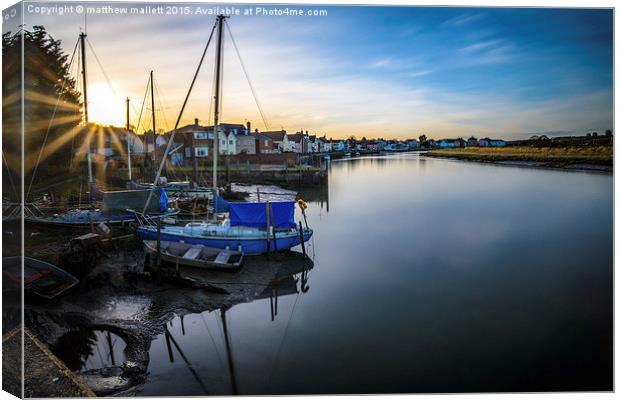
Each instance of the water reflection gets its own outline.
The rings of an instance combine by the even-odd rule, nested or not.
[[[247,359],[246,354],[238,354],[235,348],[237,333],[232,326],[230,315],[237,322],[235,310],[241,306],[256,305],[261,310],[268,304],[269,313],[253,313],[252,317],[265,322],[275,323],[278,319],[279,305],[283,298],[294,296],[296,304],[300,295],[309,292],[309,275],[314,263],[309,261],[302,264],[293,264],[291,268],[280,269],[276,276],[264,290],[244,303],[221,307],[217,310],[175,317],[164,326],[164,333],[153,340],[150,352],[151,361],[149,378],[140,394],[145,396],[162,395],[184,395],[241,394],[236,362],[240,357],[243,362]],[[185,383],[181,386],[175,384],[180,378]],[[217,368],[211,367],[216,359],[218,363]],[[283,330],[285,335],[289,320]],[[240,379],[246,378],[244,373]],[[192,378],[190,383],[186,377]],[[289,319],[294,315],[290,312]]]
[[[94,330],[78,328],[71,330],[60,337],[50,349],[53,353],[62,355],[63,360],[68,368],[73,371],[85,371],[119,365],[125,361],[125,342],[117,335],[109,331]]]

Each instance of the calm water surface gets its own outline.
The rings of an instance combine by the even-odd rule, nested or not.
[[[227,347],[220,311],[187,315],[167,327],[191,364],[191,371],[175,348],[171,363],[163,335],[155,339],[151,346],[148,381],[140,395],[263,394],[587,390],[612,390],[612,228],[612,175],[523,168],[424,158],[413,153],[331,162],[328,197],[310,203],[308,218],[316,233],[310,250],[316,264],[309,274],[306,293],[300,291],[300,281],[278,298],[278,313],[272,321],[269,298],[234,306],[224,313],[229,342]]]

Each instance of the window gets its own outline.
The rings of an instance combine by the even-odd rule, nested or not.
[[[229,144],[232,145],[233,145],[233,140],[231,140],[233,139],[229,140]]]
[[[207,139],[207,132],[203,131],[196,131],[198,132],[194,132],[194,138],[199,140],[202,139]]]
[[[186,158],[190,158],[191,156],[191,149],[190,147],[186,147],[185,150],[185,156]]]
[[[226,140],[222,139],[221,141],[221,145],[224,146],[226,145]]]
[[[268,142],[270,142],[268,140],[264,140],[264,145],[267,146],[268,146]]]
[[[207,157],[208,155],[208,147],[206,146],[204,147],[196,147],[195,150],[195,156],[198,157]]]
[[[213,139],[214,137],[214,136],[213,132],[209,132],[207,136],[208,136],[208,139]]]

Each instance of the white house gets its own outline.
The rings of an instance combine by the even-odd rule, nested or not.
[[[233,131],[229,131],[228,135],[225,131],[219,130],[219,143],[218,154],[231,155],[237,154],[237,139],[236,135]]]
[[[293,152],[293,143],[291,143],[285,130],[281,130],[279,131],[272,131],[256,132],[265,137],[273,141],[274,146],[281,152]]]

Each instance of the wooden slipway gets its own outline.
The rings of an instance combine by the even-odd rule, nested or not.
[[[88,387],[56,357],[52,354],[48,348],[31,333],[28,329],[24,329],[23,335],[24,343],[25,370],[24,393],[24,398],[49,397],[96,397],[92,390]],[[3,336],[3,349],[8,347],[13,343],[20,353],[20,345],[22,336],[20,326]],[[3,365],[6,360],[3,356]],[[16,382],[18,386],[22,382]]]

